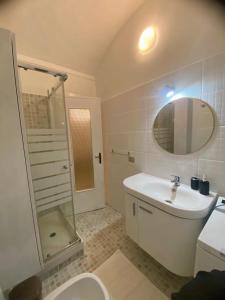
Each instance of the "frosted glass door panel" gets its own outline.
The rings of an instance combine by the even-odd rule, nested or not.
[[[70,120],[70,142],[71,152],[74,152],[73,166],[73,170],[75,170],[75,186],[74,184],[76,202],[75,209],[76,214],[102,208],[105,206],[104,191],[104,158],[102,155],[103,151],[102,142],[101,103],[100,99],[91,98],[67,97],[66,102],[68,119]],[[83,170],[87,169],[85,176],[82,177],[79,171],[83,172],[76,165],[78,158],[79,149],[82,154],[86,153],[86,160],[83,161],[88,165],[83,164]],[[79,117],[77,123],[83,129],[79,135],[78,125],[76,127],[76,117],[78,117],[81,116],[83,121],[79,123]],[[82,182],[82,178],[85,179],[83,185]]]
[[[92,145],[91,120],[90,109],[70,109],[69,113],[71,132],[72,144],[74,159],[75,183],[76,192],[77,191],[92,189],[95,187],[94,180],[93,156]]]

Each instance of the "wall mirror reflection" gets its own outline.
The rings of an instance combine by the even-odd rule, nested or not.
[[[181,155],[193,153],[199,150],[204,146],[205,146],[212,136],[215,126],[215,122],[213,110],[211,108],[207,103],[199,99],[189,98],[181,98],[169,103],[162,108],[158,114],[154,122],[153,128],[155,140],[156,140],[160,147],[169,152],[174,154]]]

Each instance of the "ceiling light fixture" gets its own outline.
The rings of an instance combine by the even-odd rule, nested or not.
[[[151,26],[149,26],[143,31],[139,39],[138,47],[141,54],[146,54],[156,45],[157,39],[157,32],[155,27]]]
[[[175,88],[171,86],[165,86],[164,91],[164,96],[165,94],[167,98],[172,98],[170,97],[174,96],[175,92]]]
[[[172,90],[170,91],[166,94],[167,99],[168,98],[169,98],[173,96],[174,95],[174,91]]]

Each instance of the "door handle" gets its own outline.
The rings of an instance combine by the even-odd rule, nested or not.
[[[102,162],[102,154],[100,152],[99,154],[94,157],[99,160],[99,164],[103,163]]]
[[[153,212],[141,206],[139,206],[140,209],[150,214],[153,214]]]

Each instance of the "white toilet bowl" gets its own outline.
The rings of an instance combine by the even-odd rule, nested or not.
[[[69,280],[55,290],[47,296],[44,300],[110,300],[109,295],[107,290],[99,278],[95,275],[91,273],[84,273],[82,274],[77,276]]]

